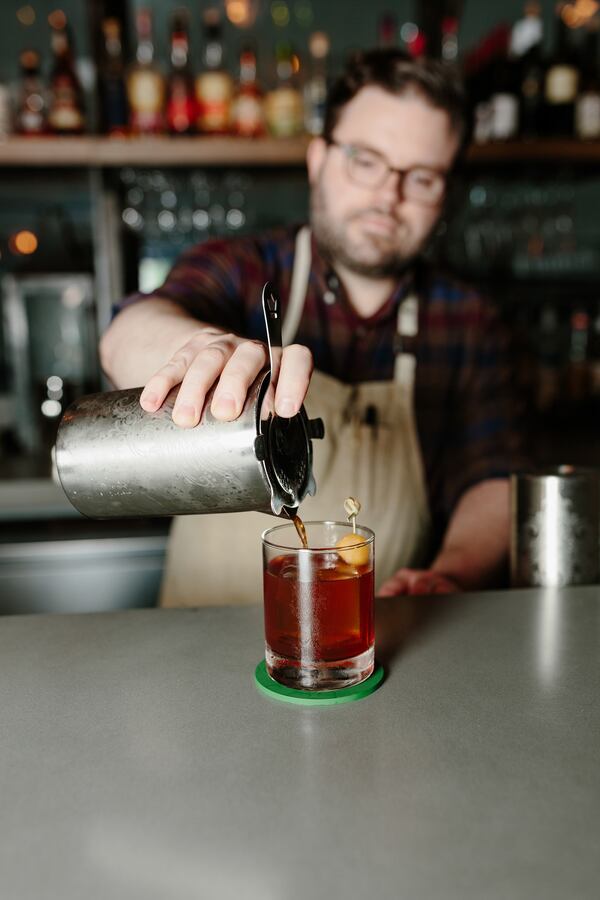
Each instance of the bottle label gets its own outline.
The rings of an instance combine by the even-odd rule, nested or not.
[[[492,136],[492,106],[490,101],[482,101],[476,105],[474,113],[474,126],[473,138],[476,144],[482,144],[490,140]]]
[[[260,134],[264,131],[264,116],[262,103],[259,96],[247,94],[240,94],[235,101],[232,112],[232,118],[234,131],[241,136],[256,136]]]
[[[512,138],[516,135],[518,128],[518,101],[516,95],[504,93],[498,93],[493,96],[491,101],[492,107],[491,138],[498,140],[506,140]]]
[[[48,118],[49,125],[52,130],[62,132],[76,132],[83,130],[84,122],[82,111],[78,108],[77,95],[72,82],[69,78],[56,78],[52,86],[52,95]]]
[[[596,398],[600,396],[600,360],[596,359],[592,359],[589,364],[588,369],[589,391]]]
[[[131,110],[133,115],[147,116],[154,115],[160,118],[164,99],[164,84],[160,74],[150,71],[140,71],[131,73],[128,83],[128,94]]]
[[[553,104],[569,103],[574,101],[577,94],[579,73],[576,68],[570,65],[554,65],[547,72],[545,88],[545,96],[548,103]]]
[[[26,107],[21,112],[18,118],[18,128],[21,133],[28,134],[41,134],[44,130],[44,118],[42,112],[32,111]]]
[[[269,93],[265,101],[265,110],[270,132],[277,137],[289,137],[297,135],[302,130],[303,122],[303,109],[302,98],[298,91],[287,87],[281,87]]]
[[[577,136],[581,139],[594,139],[600,137],[600,94],[596,93],[583,93],[578,98],[575,111],[575,128]]]
[[[232,82],[228,74],[224,72],[204,72],[196,79],[196,98],[199,110],[197,124],[200,131],[216,133],[228,131],[230,126],[231,107],[233,88]]]

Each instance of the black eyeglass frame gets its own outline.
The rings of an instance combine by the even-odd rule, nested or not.
[[[370,147],[338,141],[332,137],[325,140],[328,145],[341,149],[345,156],[347,173],[350,180],[361,187],[368,187],[376,190],[383,185],[391,173],[399,176],[399,188],[407,199],[411,199],[423,205],[434,207],[441,205],[446,194],[450,172],[426,166],[415,166],[405,169],[392,167],[380,152]],[[406,179],[409,174],[420,171],[425,172],[441,179],[439,196],[429,201],[413,195],[408,197],[404,192]],[[370,184],[355,178],[351,171],[351,164],[353,156],[360,152],[367,153],[381,161],[385,168],[380,179],[376,183]]]

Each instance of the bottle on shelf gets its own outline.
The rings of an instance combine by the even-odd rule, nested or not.
[[[26,49],[21,52],[19,59],[21,70],[21,78],[17,95],[14,121],[16,133],[23,135],[43,135],[47,130],[46,114],[47,110],[45,88],[40,73],[40,55],[36,50]]]
[[[127,94],[129,104],[130,130],[134,135],[147,135],[163,133],[165,129],[164,117],[165,83],[161,70],[155,62],[152,29],[152,16],[148,9],[138,9],[136,16],[136,35],[137,39],[136,60],[129,69],[126,80]]]
[[[572,137],[574,133],[574,112],[580,74],[577,60],[563,15],[565,3],[558,10],[556,21],[556,41],[554,53],[546,69],[544,89],[545,107],[545,131],[547,135]]]
[[[103,42],[102,49],[102,56],[99,67],[98,79],[100,102],[100,126],[103,133],[114,136],[121,136],[126,134],[128,129],[129,115],[125,82],[125,67],[123,57],[121,23],[116,17],[110,17],[103,20],[102,25]]]
[[[584,60],[580,92],[577,97],[575,108],[575,135],[582,140],[592,140],[600,138],[600,78],[598,70],[598,20],[593,20],[588,29],[585,42]]]
[[[257,80],[257,64],[256,53],[252,47],[248,46],[242,49],[240,56],[240,72],[238,89],[232,105],[231,120],[233,132],[238,136],[247,137],[259,137],[265,133],[265,123],[263,99],[261,90]]]
[[[11,93],[9,87],[1,82],[0,84],[0,139],[4,138],[12,131],[12,122]]]
[[[195,79],[195,90],[197,109],[197,130],[202,133],[211,134],[229,133],[231,126],[231,109],[234,91],[233,80],[224,67],[224,54],[220,10],[216,7],[210,7],[203,12],[204,51],[202,69]]]
[[[581,404],[586,398],[588,386],[587,382],[588,368],[589,314],[585,309],[579,307],[573,310],[570,320],[570,336],[567,381],[567,396],[570,403]]]
[[[302,132],[304,119],[302,95],[296,86],[294,77],[298,63],[298,59],[289,43],[281,42],[276,46],[276,85],[265,97],[265,114],[270,133],[275,137],[286,138],[296,136]]]
[[[456,64],[458,57],[458,40],[459,20],[457,16],[445,16],[442,21],[441,30],[441,57],[444,62],[451,64]],[[412,43],[416,44],[417,38],[416,36]],[[410,55],[418,55],[414,53]]]
[[[535,396],[536,408],[542,413],[550,410],[556,406],[560,393],[562,342],[559,317],[555,304],[545,303],[541,310],[538,331],[538,346],[537,375]]]
[[[377,27],[377,43],[380,48],[390,48],[399,46],[398,35],[398,26],[397,19],[394,13],[390,12],[385,12],[379,19]]]
[[[82,87],[74,67],[71,38],[65,14],[56,10],[50,17],[51,31],[51,44],[53,60],[49,81],[48,126],[52,133],[60,135],[77,135],[83,133],[85,126],[85,119]]]
[[[506,50],[501,56],[497,58],[493,66],[492,85],[490,100],[490,140],[499,141],[514,139],[517,135],[519,122],[519,109],[518,86],[516,77],[517,71],[514,61]]]
[[[519,136],[524,139],[533,139],[542,136],[544,123],[544,82],[545,72],[543,56],[543,26],[540,3],[530,0],[525,5],[523,18],[514,25],[511,37],[511,52],[518,60],[519,128]]]
[[[598,306],[591,324],[589,343],[587,380],[589,396],[592,403],[597,407],[600,403],[600,306]]]
[[[167,89],[167,102],[166,113],[168,129],[172,134],[189,134],[194,130],[196,115],[196,108],[193,79],[189,65],[189,42],[187,17],[181,12],[177,12],[173,18],[171,36],[171,69]]]
[[[466,87],[473,118],[473,141],[478,144],[483,144],[492,139],[492,129],[495,111],[492,102],[492,95],[499,85],[496,69],[498,60],[506,58],[510,39],[510,29],[502,23],[488,33],[476,47],[467,54],[464,60],[463,68]]]
[[[314,136],[322,135],[324,124],[326,99],[327,95],[327,60],[330,49],[329,37],[325,32],[317,31],[310,35],[309,42],[310,70],[304,86],[304,126],[307,133]]]

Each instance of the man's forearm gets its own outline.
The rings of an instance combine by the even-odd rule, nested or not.
[[[153,298],[149,300],[142,300],[125,308],[116,316],[100,341],[100,361],[103,369],[117,389],[141,386],[161,367],[165,365],[176,351],[204,326],[171,300]]]
[[[451,518],[440,552],[432,565],[431,569],[455,581],[467,591],[490,586],[497,582],[506,564],[509,542],[509,483],[506,478],[482,482],[467,490],[460,500]]]

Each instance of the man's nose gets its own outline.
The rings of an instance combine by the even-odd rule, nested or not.
[[[392,170],[389,171],[385,180],[379,190],[380,196],[384,197],[388,202],[397,203],[404,199],[403,190],[404,173],[400,171]]]

